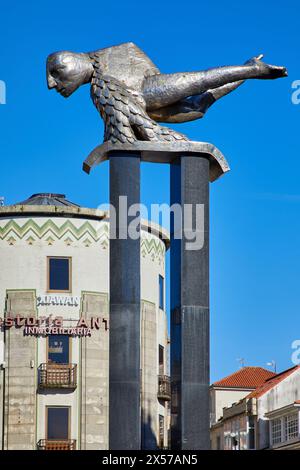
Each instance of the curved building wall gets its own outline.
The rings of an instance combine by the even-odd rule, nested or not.
[[[51,423],[47,422],[50,417],[48,408],[69,408],[69,439],[76,441],[76,449],[108,449],[108,398],[109,336],[105,321],[109,322],[109,244],[108,240],[109,224],[104,213],[73,208],[59,209],[50,206],[36,207],[15,206],[0,208],[0,295],[1,317],[32,316],[40,319],[44,317],[63,317],[63,327],[75,327],[82,316],[89,322],[92,316],[103,319],[100,329],[93,329],[90,336],[72,337],[69,347],[69,362],[76,367],[76,385],[73,389],[60,387],[40,387],[41,375],[49,357],[49,340],[46,336],[24,335],[24,327],[3,327],[0,336],[0,362],[2,366],[0,382],[4,405],[2,411],[4,424],[2,429],[4,449],[34,449],[45,444]],[[141,283],[142,317],[141,333],[142,403],[142,431],[143,447],[154,448],[158,445],[167,445],[167,402],[158,398],[158,373],[166,374],[167,342],[167,324],[165,311],[159,305],[159,276],[164,279],[166,243],[160,239],[159,227],[152,233],[148,233],[145,222],[141,238]],[[49,292],[48,257],[70,258],[71,262],[71,292]],[[164,366],[159,365],[159,343],[164,349]]]

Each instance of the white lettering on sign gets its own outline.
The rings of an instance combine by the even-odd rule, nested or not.
[[[78,307],[80,303],[80,301],[79,297],[75,296],[62,296],[54,295],[56,296],[50,295],[44,295],[37,297],[37,307],[42,306],[63,306]]]
[[[90,328],[72,327],[47,327],[29,326],[25,326],[24,331],[24,335],[28,336],[32,335],[36,336],[59,335],[63,334],[71,336],[91,336],[92,331]]]

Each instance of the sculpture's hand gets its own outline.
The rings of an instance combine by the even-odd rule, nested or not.
[[[264,79],[274,79],[288,76],[288,73],[286,68],[282,66],[277,66],[264,63],[261,59],[263,58],[263,54],[259,54],[261,55],[256,56],[245,62],[245,65],[254,65],[257,69],[262,74],[261,78]]]

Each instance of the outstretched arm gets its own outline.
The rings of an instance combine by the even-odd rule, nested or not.
[[[241,81],[230,83],[214,89],[208,90],[202,94],[188,97],[179,101],[172,105],[149,112],[149,116],[153,119],[158,122],[179,123],[191,121],[202,118],[211,105],[217,101],[217,100],[233,91],[241,85],[245,81],[241,80]]]

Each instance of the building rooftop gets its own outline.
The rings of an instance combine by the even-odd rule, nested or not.
[[[36,193],[38,194],[34,194],[24,201],[15,204],[18,205],[34,205],[43,206],[47,205],[52,206],[57,206],[80,207],[79,205],[74,203],[67,200],[65,195],[63,194],[47,193]]]
[[[13,218],[20,217],[60,217],[102,220],[109,221],[109,212],[98,209],[94,209],[83,207],[68,200],[64,194],[50,193],[35,193],[26,200],[10,205],[0,205],[0,219],[3,218],[7,219],[9,217]],[[170,235],[168,230],[153,222],[141,219],[141,228],[146,232],[152,233],[163,241],[168,250],[170,243]]]
[[[255,389],[265,382],[267,380],[277,375],[273,372],[269,370],[259,367],[254,367],[248,366],[242,368],[236,372],[212,384],[215,387],[229,388],[248,389]]]
[[[269,378],[248,395],[246,398],[257,398],[261,396],[265,393],[270,390],[287,377],[293,373],[297,370],[300,369],[300,366],[295,366],[291,368],[284,371]]]

